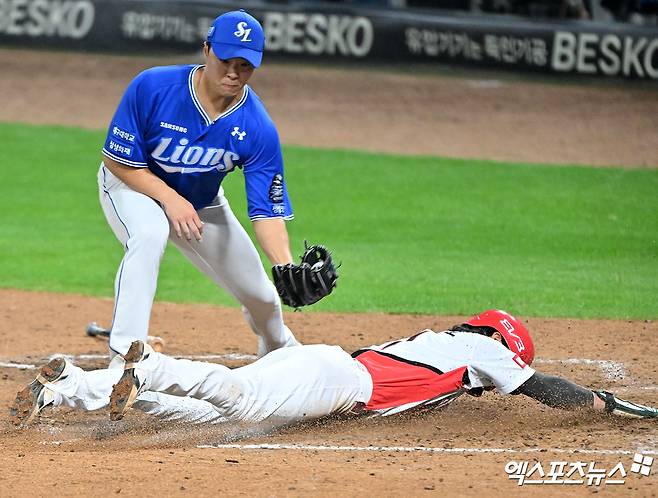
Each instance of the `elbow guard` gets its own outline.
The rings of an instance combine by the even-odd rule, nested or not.
[[[639,418],[658,418],[658,409],[624,400],[617,397],[612,393],[605,391],[593,391],[594,394],[600,399],[605,402],[605,412],[609,414]]]

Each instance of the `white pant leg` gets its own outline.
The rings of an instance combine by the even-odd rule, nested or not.
[[[155,295],[160,264],[169,235],[169,222],[162,208],[151,198],[133,190],[118,179],[101,164],[98,176],[100,202],[107,220],[115,235],[124,246],[125,254],[117,273],[115,283],[115,303],[109,345],[112,351],[125,355],[133,339],[146,341],[153,300]]]
[[[276,426],[347,411],[358,401],[367,403],[372,391],[372,381],[366,370],[347,353],[337,346],[312,345],[286,348],[276,350],[250,365],[232,370],[224,366],[186,360],[178,360],[158,353],[152,354],[146,366],[150,372],[148,386],[150,390],[191,397],[212,403],[220,415],[231,421],[261,422],[266,420]]]
[[[66,377],[56,382],[47,384],[47,387],[56,393],[54,406],[64,406],[89,411],[105,408],[109,405],[113,385],[117,383],[123,372],[123,362],[112,363],[112,368],[86,371],[72,364],[67,364]],[[139,395],[133,407],[165,421],[178,421],[190,423],[221,423],[226,420],[217,412],[212,404],[192,398],[183,398],[166,394],[153,392],[144,392]]]
[[[180,239],[174,235],[170,239],[191,262],[219,286],[225,289],[241,303],[243,312],[247,321],[256,334],[262,338],[264,353],[296,342],[292,333],[284,324],[280,300],[275,288],[265,272],[258,253],[248,234],[236,218],[224,196],[221,192],[212,205],[199,211],[199,215],[204,224],[202,241]]]
[[[191,424],[219,424],[227,422],[227,419],[220,415],[211,403],[189,397],[182,397],[161,393],[148,391],[140,394],[132,407],[152,416],[156,417],[160,420],[170,422],[183,422]]]
[[[59,394],[55,400],[55,406],[61,405],[88,411],[100,409],[108,406],[113,385],[117,383],[123,372],[122,365],[117,364],[113,368],[85,371],[76,365],[67,364],[64,378],[53,383],[45,384],[49,388]]]

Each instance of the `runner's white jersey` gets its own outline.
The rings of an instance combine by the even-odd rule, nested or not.
[[[495,388],[504,395],[514,391],[533,375],[535,371],[501,343],[483,335],[464,332],[437,332],[427,329],[414,336],[359,350],[352,355],[365,366],[373,378],[373,394],[365,409],[391,414],[421,405],[444,404],[454,399],[467,390],[478,388]]]

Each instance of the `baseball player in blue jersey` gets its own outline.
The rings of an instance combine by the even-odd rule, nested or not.
[[[138,75],[129,85],[110,124],[98,177],[100,201],[109,224],[126,251],[115,279],[115,303],[109,345],[113,353],[125,354],[134,339],[146,340],[161,258],[169,239],[201,271],[240,302],[246,319],[258,337],[260,356],[274,349],[298,344],[292,333],[284,324],[278,292],[268,278],[253,243],[234,215],[220,185],[224,178],[238,167],[243,170],[249,214],[258,242],[273,265],[290,264],[292,260],[285,221],[294,218],[285,183],[282,153],[277,130],[260,99],[247,83],[261,62],[264,45],[264,32],[257,20],[244,11],[232,11],[219,16],[211,26],[203,50],[206,65],[188,65],[150,68]]]

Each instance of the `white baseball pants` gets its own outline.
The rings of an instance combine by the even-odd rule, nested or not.
[[[367,370],[340,347],[324,345],[307,345],[279,349],[244,367],[231,369],[221,365],[173,358],[159,353],[153,353],[138,366],[146,372],[146,388],[150,390],[141,394],[134,407],[162,418],[192,422],[234,422],[263,423],[263,429],[321,417],[331,414],[348,412],[357,402],[366,403],[372,394],[372,380]],[[72,365],[67,377],[48,386],[59,394],[55,404],[91,410],[107,406],[112,388],[122,374],[122,363],[117,357],[107,369],[86,372]]]
[[[48,388],[55,392],[54,406],[63,406],[88,411],[92,411],[108,407],[113,386],[119,381],[123,372],[123,361],[121,357],[116,356],[110,364],[109,368],[90,371],[86,371],[75,365],[68,363],[64,378],[53,383],[46,384]],[[184,398],[156,392],[142,392],[133,407],[165,421],[177,421],[189,423],[208,423],[213,424],[220,423],[225,421],[210,403],[190,398]]]
[[[115,278],[115,304],[109,346],[115,353],[125,354],[133,340],[146,341],[161,259],[169,239],[198,269],[239,301],[247,321],[259,338],[259,354],[264,354],[274,349],[296,343],[293,333],[284,325],[279,297],[274,286],[267,276],[254,244],[233,213],[221,189],[212,205],[197,211],[204,224],[202,241],[179,239],[170,227],[168,219],[160,205],[150,197],[133,190],[116,177],[101,163],[98,176],[100,202],[107,220],[115,235],[124,247],[125,254]]]
[[[192,398],[210,403],[221,416],[230,421],[257,423],[265,421],[277,425],[318,418],[331,414],[348,412],[357,402],[366,403],[372,394],[372,379],[364,367],[338,346],[318,345],[306,345],[275,350],[252,364],[236,369],[230,369],[222,365],[173,358],[159,353],[151,354],[147,360],[141,363],[148,372],[146,386],[151,391]]]

